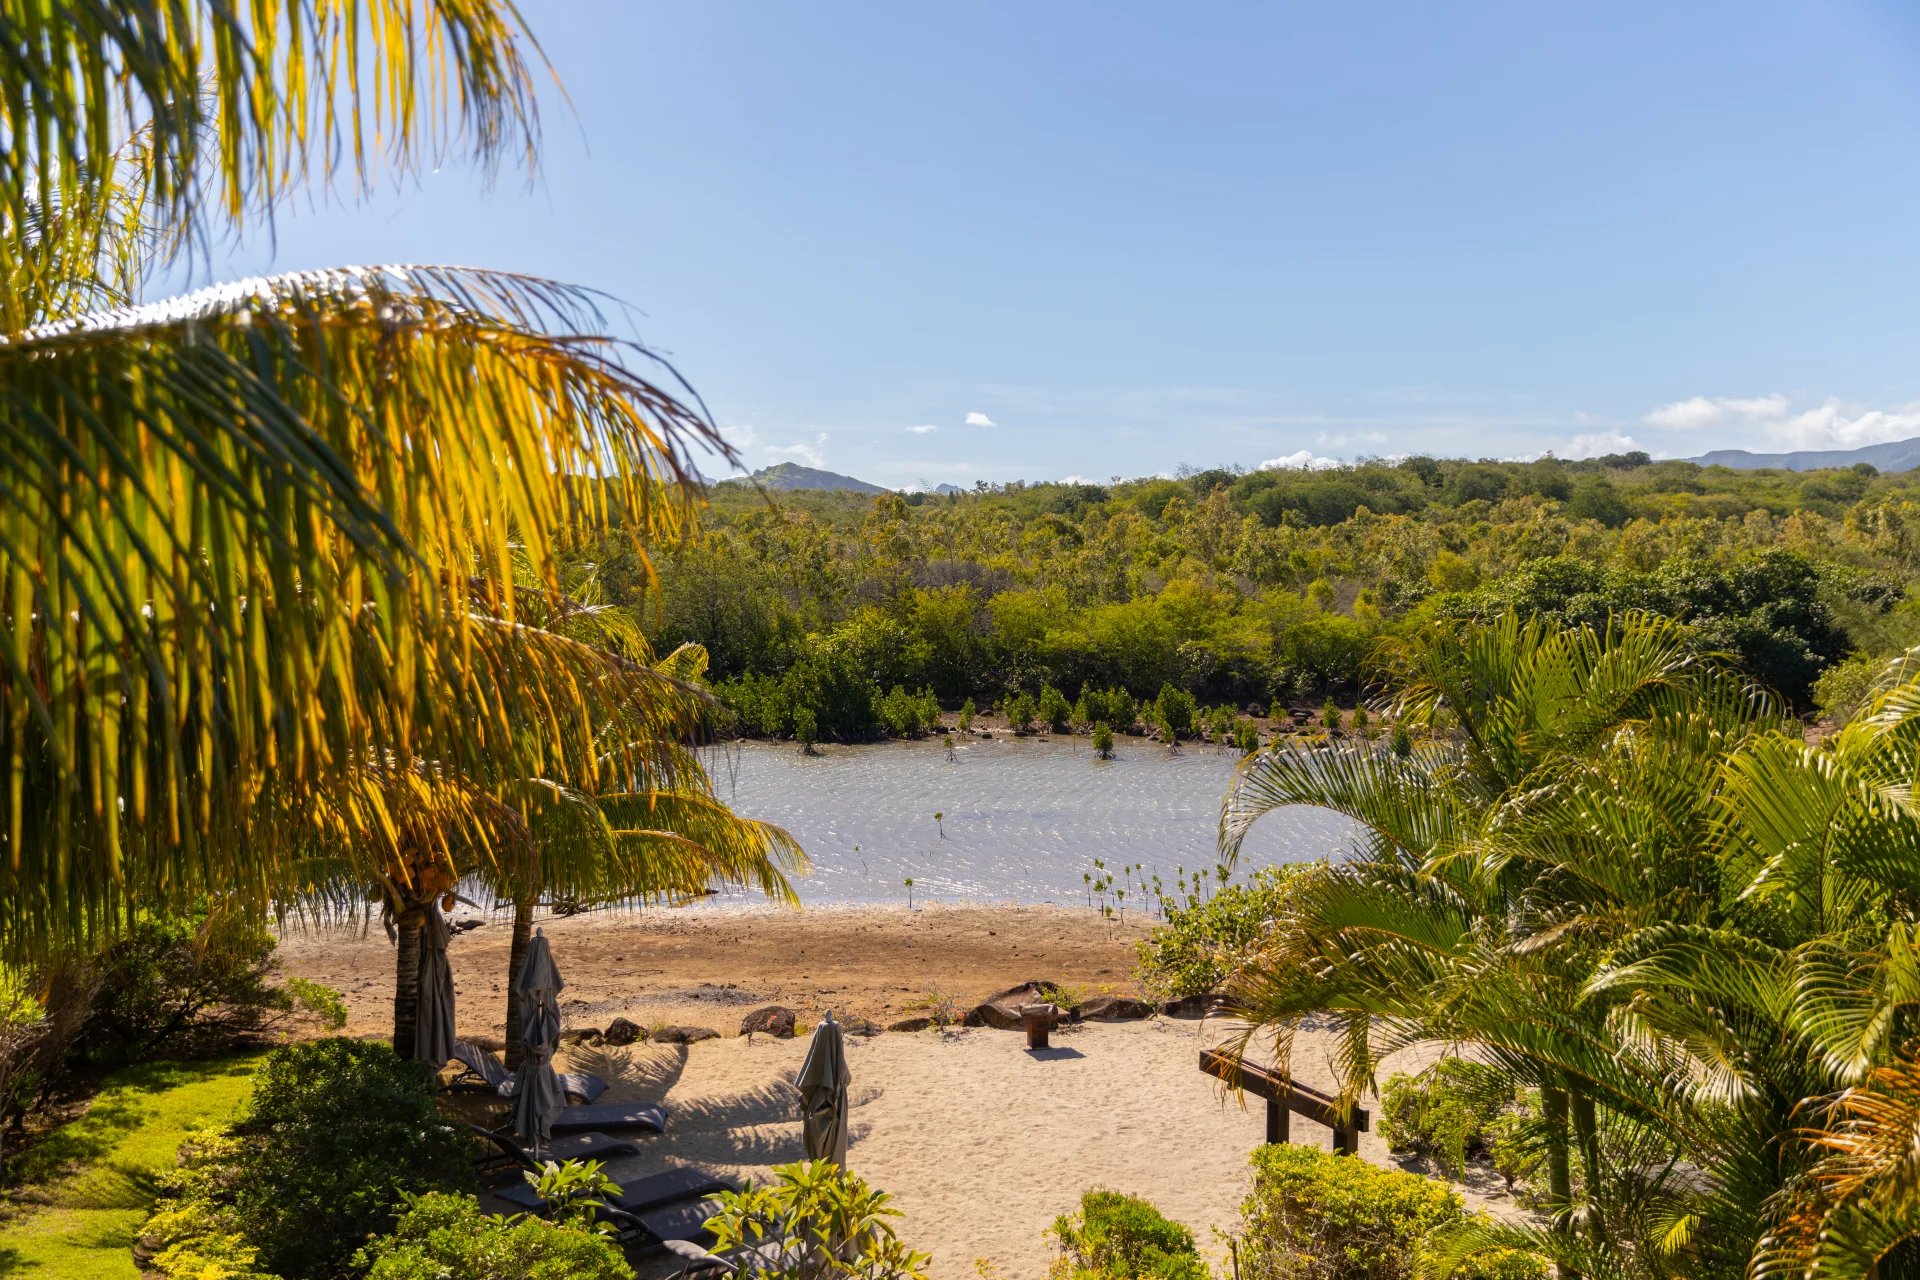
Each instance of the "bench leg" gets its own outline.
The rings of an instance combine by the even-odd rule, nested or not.
[[[1266,1102],[1266,1142],[1271,1145],[1290,1142],[1290,1112],[1285,1106],[1269,1098]]]
[[[1334,1153],[1346,1155],[1357,1155],[1358,1149],[1358,1130],[1336,1128],[1333,1132]]]

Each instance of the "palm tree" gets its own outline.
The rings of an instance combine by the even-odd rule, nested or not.
[[[1372,1086],[1375,1063],[1393,1050],[1421,1040],[1469,1047],[1542,1095],[1550,1200],[1562,1225],[1551,1248],[1576,1270],[1589,1245],[1666,1201],[1666,1183],[1634,1168],[1637,1195],[1608,1202],[1607,1127],[1630,1126],[1625,1145],[1645,1147],[1649,1135],[1677,1133],[1662,1063],[1621,1051],[1606,1002],[1590,1000],[1584,987],[1612,940],[1666,911],[1698,909],[1691,845],[1708,821],[1712,762],[1765,714],[1765,701],[1695,654],[1683,627],[1663,620],[1628,615],[1599,630],[1561,631],[1508,616],[1484,628],[1428,635],[1395,655],[1401,686],[1395,720],[1436,728],[1436,742],[1406,758],[1366,746],[1274,751],[1249,759],[1222,807],[1221,850],[1231,858],[1258,818],[1282,804],[1315,804],[1350,816],[1359,828],[1356,858],[1303,881],[1265,950],[1229,991],[1248,1027],[1243,1052],[1258,1032],[1270,1033],[1284,1062],[1292,1030],[1312,1014],[1339,1015],[1344,1094],[1351,1103]],[[1576,1200],[1573,1166],[1578,1155],[1584,1191]]]
[[[644,697],[658,679],[528,630],[513,580],[517,561],[557,595],[563,533],[621,528],[635,539],[679,534],[693,518],[691,444],[727,448],[670,374],[638,346],[613,339],[588,293],[508,273],[416,266],[336,269],[249,280],[159,302],[137,301],[154,269],[265,212],[303,183],[405,172],[420,155],[467,149],[485,166],[533,158],[537,127],[529,39],[508,0],[266,0],[253,4],[0,0],[0,286],[0,752],[8,766],[0,813],[0,940],[12,953],[40,953],[111,928],[135,904],[156,911],[214,893],[251,905],[306,889],[313,833],[337,821],[381,837],[350,844],[368,876],[409,875],[444,848],[392,822],[392,799],[440,770],[475,778],[554,776],[594,787],[613,761],[594,731],[591,704]]]
[[[1544,1090],[1551,1148],[1579,1156],[1578,1194],[1565,1155],[1550,1172],[1549,1200],[1562,1210],[1549,1230],[1480,1223],[1455,1232],[1430,1264],[1438,1275],[1488,1245],[1529,1248],[1582,1275],[1692,1276],[1904,1274],[1920,1218],[1912,1187],[1914,1012],[1920,1003],[1920,820],[1910,786],[1920,767],[1920,684],[1913,661],[1894,664],[1881,697],[1825,745],[1808,744],[1737,683],[1709,675],[1671,683],[1674,694],[1618,696],[1648,685],[1650,647],[1600,681],[1601,663],[1555,657],[1643,629],[1631,620],[1606,634],[1546,644],[1510,623],[1437,650],[1478,649],[1484,659],[1443,665],[1478,673],[1433,701],[1460,719],[1451,742],[1401,763],[1356,753],[1280,758],[1253,766],[1226,810],[1229,835],[1287,796],[1335,806],[1362,822],[1368,845],[1355,860],[1305,884],[1260,959],[1236,982],[1234,996],[1252,1023],[1285,1036],[1307,1010],[1330,1010],[1345,1017],[1349,1094],[1363,1087],[1380,1052],[1421,1038],[1467,1046],[1515,1080]],[[1594,713],[1596,685],[1616,704],[1643,708],[1621,719]],[[1509,678],[1518,673],[1566,705],[1554,711]]]

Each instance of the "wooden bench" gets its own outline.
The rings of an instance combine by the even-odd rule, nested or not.
[[[1284,1143],[1290,1141],[1290,1112],[1332,1129],[1334,1151],[1339,1154],[1357,1154],[1359,1133],[1371,1130],[1368,1110],[1355,1106],[1344,1116],[1336,1098],[1304,1085],[1289,1081],[1270,1069],[1240,1061],[1218,1049],[1202,1050],[1199,1063],[1202,1072],[1266,1100],[1266,1143]]]

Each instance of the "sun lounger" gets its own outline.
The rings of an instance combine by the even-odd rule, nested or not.
[[[555,1135],[568,1134],[591,1130],[639,1130],[654,1133],[664,1132],[668,1114],[662,1106],[648,1103],[599,1103],[590,1105],[565,1107],[553,1122],[552,1131]]]
[[[696,1243],[684,1240],[664,1240],[660,1245],[682,1261],[681,1269],[675,1273],[677,1280],[691,1280],[695,1277],[759,1274],[774,1271],[782,1260],[778,1242],[768,1241],[724,1254],[715,1253]]]
[[[620,1194],[607,1197],[608,1203],[628,1213],[637,1215],[672,1205],[679,1201],[704,1198],[718,1192],[738,1190],[733,1184],[692,1167],[681,1166],[635,1179],[615,1179],[621,1187]],[[545,1204],[530,1183],[499,1188],[493,1194],[518,1208],[537,1213],[543,1212]]]
[[[465,1126],[488,1144],[493,1150],[478,1161],[483,1176],[509,1172],[539,1171],[545,1161],[602,1160],[640,1154],[641,1148],[632,1140],[592,1131],[578,1132],[555,1138],[537,1156],[506,1131],[487,1129],[470,1123]]]
[[[509,1096],[514,1076],[495,1055],[471,1042],[457,1041],[454,1048],[453,1061],[459,1062],[483,1086],[502,1096]],[[557,1073],[563,1092],[592,1105],[609,1087],[606,1081],[590,1073],[564,1072]]]

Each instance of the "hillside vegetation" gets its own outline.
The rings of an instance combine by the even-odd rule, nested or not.
[[[1436,618],[1485,616],[1511,606],[1573,623],[1639,608],[1687,620],[1701,649],[1721,652],[1805,713],[1864,695],[1868,656],[1885,656],[1920,639],[1920,617],[1907,592],[1920,558],[1920,473],[1736,471],[1631,454],[1589,461],[1471,462],[1419,458],[1317,471],[1209,471],[1107,485],[1010,483],[947,496],[714,490],[703,541],[656,557],[664,598],[648,615],[657,644],[703,643],[719,686],[753,708],[750,732],[795,733],[797,712],[811,712],[821,737],[861,737],[880,731],[879,694],[927,690],[950,707],[971,696],[987,706],[1021,693],[1122,687],[1147,698],[1168,684],[1208,703],[1294,705],[1363,699],[1376,685],[1381,640],[1411,635]],[[644,569],[611,543],[593,550],[614,597],[639,600]]]

